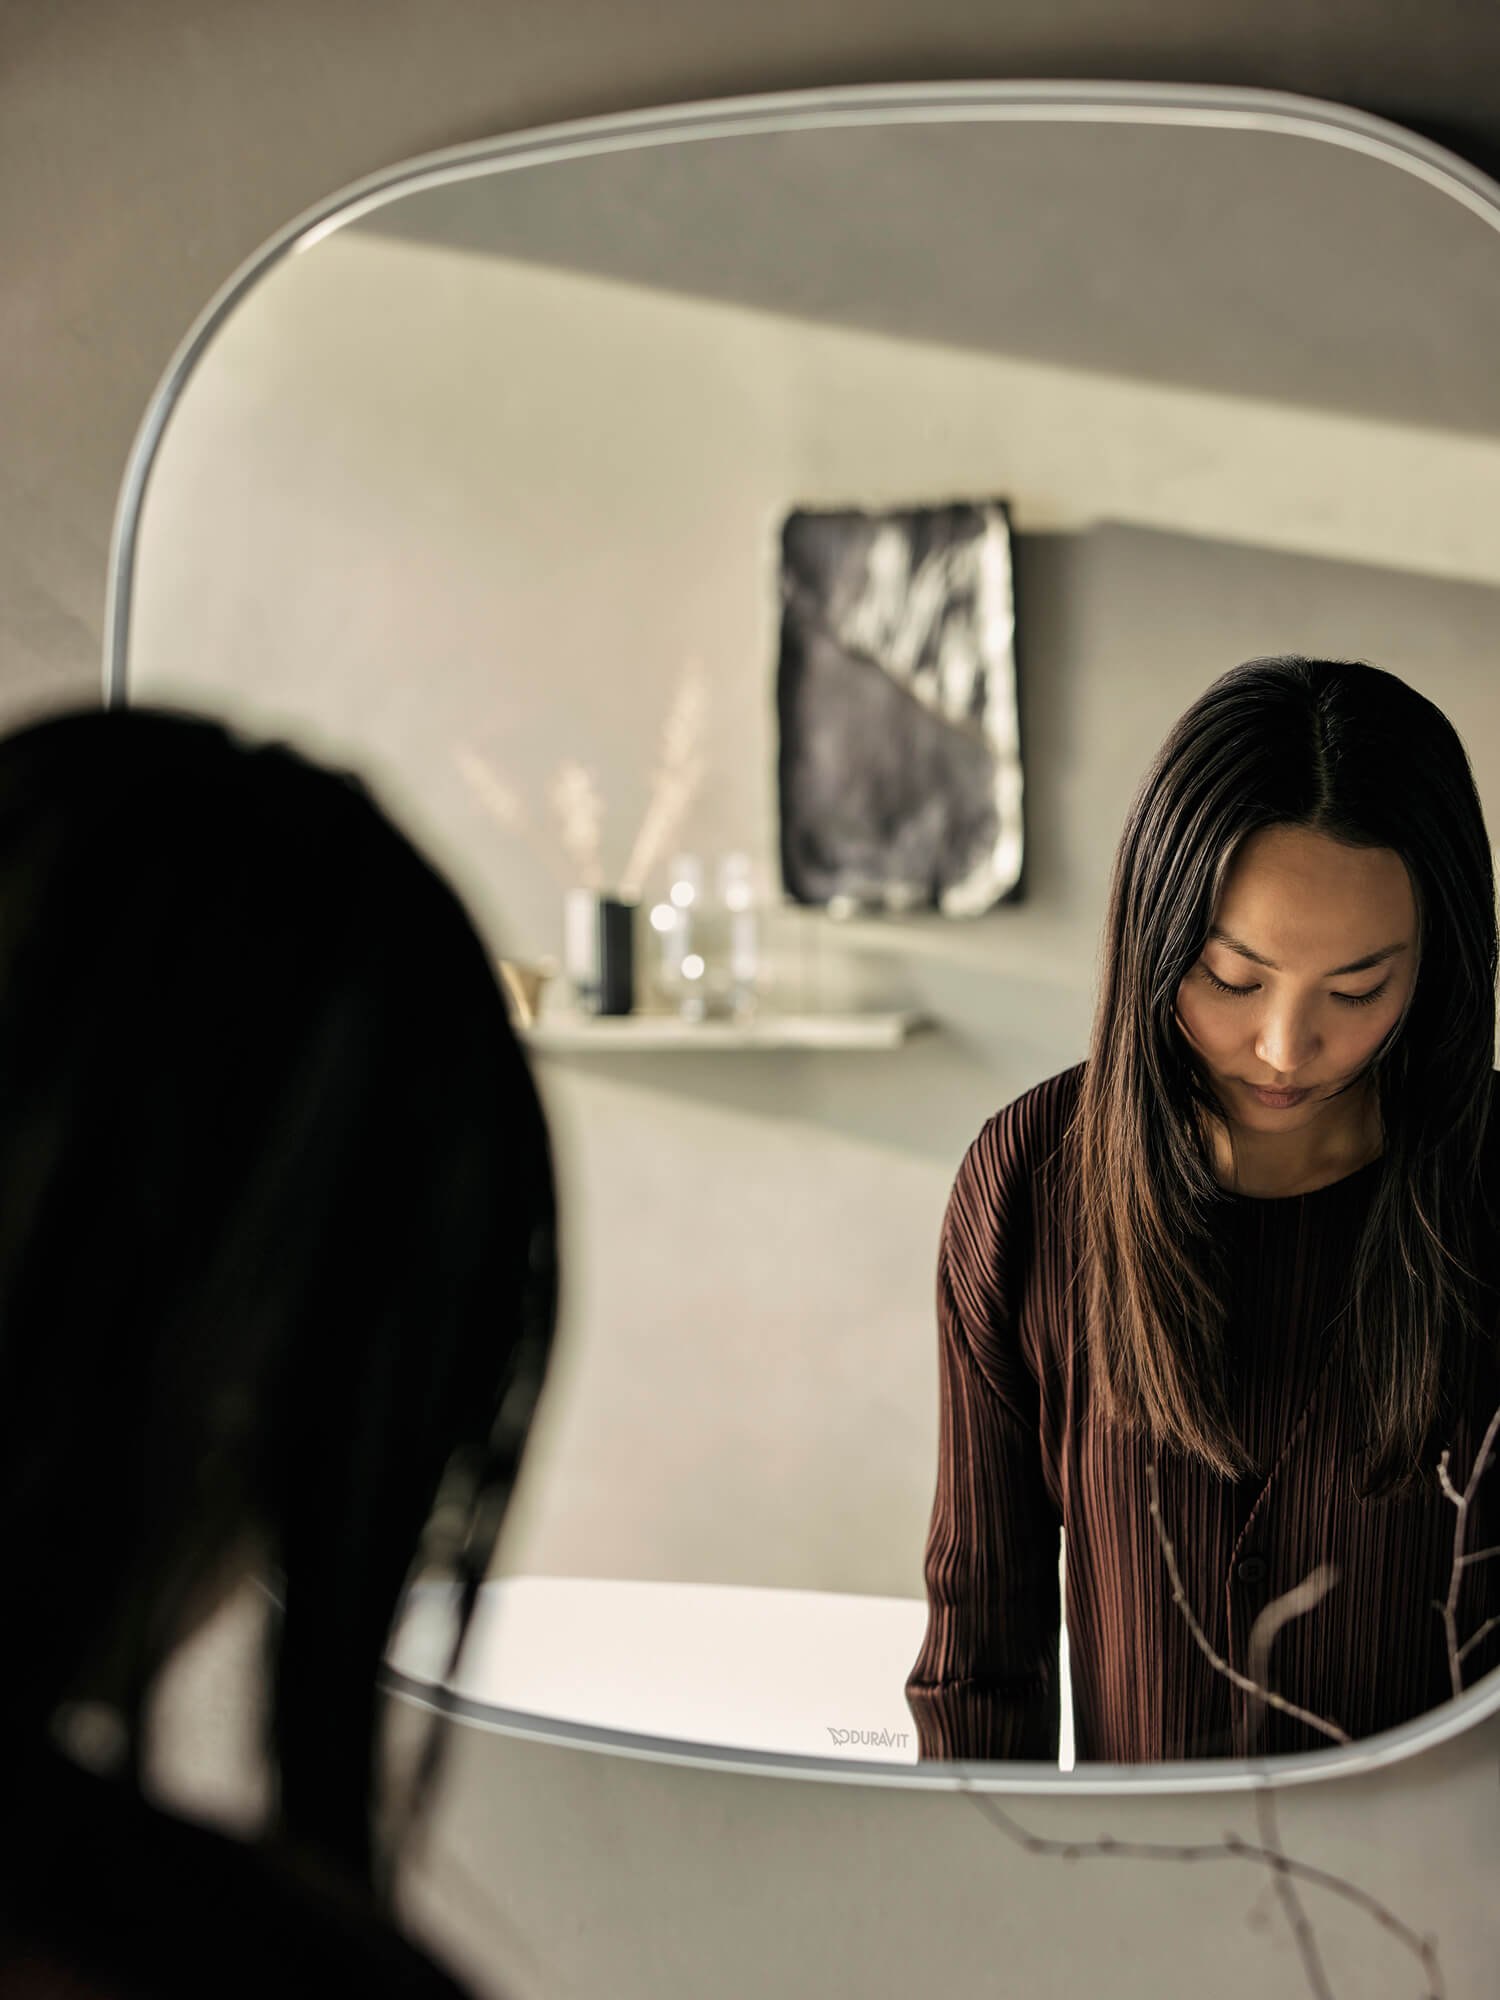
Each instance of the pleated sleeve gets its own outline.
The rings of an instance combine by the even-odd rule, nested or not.
[[[941,1233],[936,1287],[939,1381],[939,1430],[936,1492],[923,1561],[929,1614],[924,1643],[904,1687],[923,1759],[1017,1759],[1056,1762],[1059,1741],[1060,1515],[1044,1479],[1040,1443],[1040,1393],[1019,1337],[1015,1307],[1027,1257],[1031,1204],[1019,1101],[988,1123],[964,1159],[953,1188]]]

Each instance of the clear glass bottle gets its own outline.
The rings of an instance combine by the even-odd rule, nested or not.
[[[725,952],[728,1012],[735,1018],[749,1018],[756,1010],[763,969],[760,942],[760,914],[757,908],[751,859],[744,852],[734,852],[722,857],[719,873],[720,901],[724,909]]]
[[[703,903],[703,869],[698,857],[685,854],[674,857],[670,867],[668,897],[652,909],[649,919],[657,940],[657,981],[663,1000],[686,1020],[703,1020],[707,1012],[706,962],[702,947]]]

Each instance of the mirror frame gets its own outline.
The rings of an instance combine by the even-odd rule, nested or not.
[[[904,85],[844,86],[705,100],[552,124],[444,149],[399,162],[329,194],[273,235],[227,279],[188,329],[151,396],[131,447],[115,512],[108,562],[103,661],[104,705],[125,707],[140,518],[152,470],[171,415],[215,334],[260,280],[285,258],[311,249],[335,230],[410,194],[483,176],[624,150],[746,133],[923,123],[1071,123],[1245,130],[1321,141],[1400,169],[1457,201],[1500,235],[1500,184],[1461,157],[1406,128],[1349,106],[1288,93],[1227,87],[1078,81],[1006,80]],[[954,1760],[912,1765],[741,1749],[581,1724],[495,1706],[416,1680],[386,1666],[380,1684],[417,1706],[484,1728],[558,1745],[705,1768],[856,1784],[1085,1796],[1225,1793],[1359,1776],[1398,1763],[1458,1737],[1500,1712],[1500,1669],[1440,1707],[1394,1729],[1328,1751],[1141,1765],[1084,1764],[1066,1773],[1047,1763]]]

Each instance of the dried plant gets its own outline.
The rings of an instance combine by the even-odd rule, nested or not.
[[[707,707],[706,686],[697,663],[688,664],[664,723],[660,755],[644,817],[620,880],[619,894],[627,901],[638,900],[649,872],[661,855],[700,789],[706,766],[701,751]],[[576,760],[560,763],[546,791],[564,850],[582,885],[601,893],[607,885],[600,846],[605,803],[592,773]],[[453,750],[457,766],[485,810],[504,828],[537,844],[521,798],[474,751],[460,746]],[[557,872],[551,855],[544,855],[548,866]]]
[[[1195,1642],[1213,1667],[1238,1688],[1343,1744],[1351,1740],[1341,1728],[1285,1700],[1258,1680],[1239,1672],[1215,1652],[1187,1599],[1173,1549],[1161,1518],[1156,1467],[1149,1462],[1146,1469],[1149,1511],[1172,1585],[1172,1600],[1183,1616]],[[1302,1583],[1264,1608],[1251,1634],[1251,1654],[1265,1657],[1271,1640],[1284,1622],[1312,1608],[1337,1579],[1337,1571],[1321,1565]]]
[[[1216,1671],[1253,1697],[1252,1717],[1257,1723],[1265,1705],[1273,1706],[1342,1744],[1352,1741],[1344,1729],[1276,1695],[1266,1680],[1271,1643],[1284,1625],[1314,1608],[1339,1579],[1335,1567],[1320,1564],[1300,1583],[1267,1604],[1253,1623],[1246,1648],[1250,1674],[1241,1674],[1215,1652],[1188,1601],[1160,1509],[1156,1463],[1148,1462],[1146,1469],[1149,1511],[1172,1586],[1173,1599],[1197,1644]],[[1290,1862],[1280,1842],[1273,1791],[1268,1785],[1256,1789],[1255,1808],[1272,1887],[1288,1921],[1314,2000],[1334,2000],[1312,1926],[1295,1885],[1296,1865]],[[1385,1927],[1407,1933],[1407,1940],[1420,1957],[1434,1993],[1441,1992],[1441,1978],[1429,1941],[1419,1939],[1371,1897],[1362,1898]]]
[[[1298,1880],[1319,1885],[1361,1906],[1420,1961],[1427,1983],[1427,2000],[1443,2000],[1444,1984],[1434,1938],[1422,1936],[1400,1921],[1388,1907],[1357,1886],[1289,1858],[1282,1847],[1277,1830],[1273,1789],[1267,1784],[1257,1789],[1256,1802],[1264,1859],[1298,1947],[1310,1992],[1319,2000],[1333,2000],[1311,1923],[1294,1886]],[[1270,1645],[1282,1625],[1314,1608],[1338,1578],[1335,1570],[1320,1564],[1306,1579],[1267,1605],[1255,1622],[1248,1641],[1249,1676],[1240,1674],[1215,1653],[1186,1597],[1160,1511],[1155,1464],[1146,1468],[1150,1513],[1172,1587],[1173,1598],[1195,1640],[1215,1669],[1262,1704],[1274,1706],[1338,1741],[1351,1740],[1338,1726],[1283,1700],[1264,1681]],[[1449,1470],[1451,1452],[1443,1451],[1437,1469],[1441,1489],[1458,1513],[1447,1600],[1435,1606],[1444,1620],[1453,1696],[1463,1693],[1462,1660],[1488,1633],[1500,1626],[1500,1617],[1490,1617],[1461,1645],[1457,1635],[1457,1603],[1464,1569],[1500,1555],[1500,1544],[1470,1553],[1465,1551],[1468,1517],[1480,1480],[1493,1461],[1493,1448],[1500,1433],[1500,1407],[1491,1416],[1462,1493],[1454,1486]],[[1245,1854],[1256,1852],[1232,1836],[1226,1836],[1223,1849]],[[1099,1842],[1096,1851],[1122,1852],[1123,1844]],[[1194,1852],[1193,1859],[1214,1852],[1207,1846]]]
[[[1174,1843],[1121,1840],[1107,1834],[1083,1841],[1040,1837],[1029,1832],[1002,1806],[961,1773],[961,1786],[987,1818],[1025,1852],[1073,1861],[1100,1859],[1191,1863],[1235,1860],[1263,1866],[1286,1915],[1313,2000],[1333,2000],[1333,1989],[1298,1885],[1320,1889],[1362,1910],[1416,1959],[1426,1982],[1424,2000],[1445,2000],[1446,1989],[1435,1938],[1416,1932],[1377,1897],[1347,1879],[1288,1856],[1279,1838],[1273,1785],[1267,1779],[1255,1789],[1254,1801],[1260,1837],[1254,1844],[1230,1830],[1218,1842]],[[1172,1587],[1172,1598],[1197,1644],[1216,1670],[1260,1703],[1279,1708],[1335,1740],[1347,1743],[1350,1737],[1336,1725],[1284,1700],[1265,1684],[1264,1669],[1272,1639],[1285,1624],[1315,1607],[1336,1580],[1336,1573],[1321,1564],[1305,1580],[1267,1606],[1252,1627],[1248,1654],[1260,1670],[1259,1678],[1239,1673],[1215,1652],[1189,1602],[1160,1510],[1156,1466],[1148,1463],[1146,1474],[1151,1519]],[[1461,1545],[1467,1509],[1500,1426],[1497,1409],[1462,1496],[1448,1482],[1446,1453],[1439,1470],[1450,1499],[1460,1508],[1460,1527],[1455,1546],[1454,1579],[1466,1564],[1500,1553],[1491,1548],[1465,1558]],[[1455,1647],[1450,1620],[1450,1657],[1468,1649]],[[1450,1607],[1457,1594],[1456,1580],[1450,1592]]]
[[[482,757],[465,746],[454,746],[453,755],[458,769],[486,812],[506,830],[526,840],[550,872],[561,879],[561,873],[551,852],[540,843],[521,799],[492,769]]]
[[[1446,1600],[1436,1607],[1443,1618],[1453,1696],[1462,1694],[1462,1662],[1465,1656],[1500,1624],[1500,1617],[1490,1617],[1461,1645],[1458,1640],[1456,1610],[1464,1570],[1500,1555],[1500,1545],[1469,1553],[1464,1552],[1469,1512],[1480,1478],[1492,1462],[1493,1449],[1500,1426],[1500,1408],[1496,1409],[1489,1422],[1462,1494],[1454,1487],[1449,1471],[1450,1451],[1443,1451],[1437,1468],[1441,1489],[1456,1509],[1453,1561]]]
[[[465,746],[455,746],[453,755],[459,770],[489,812],[501,825],[514,832],[528,830],[529,822],[522,801],[493,771],[483,758]]]
[[[1266,1868],[1282,1897],[1297,1882],[1318,1888],[1362,1910],[1382,1929],[1398,1940],[1419,1963],[1428,1984],[1422,2000],[1445,2000],[1446,1989],[1434,1940],[1415,1932],[1374,1895],[1338,1875],[1286,1855],[1275,1829],[1273,1794],[1268,1786],[1257,1792],[1257,1810],[1262,1832],[1260,1845],[1228,1830],[1219,1841],[1184,1843],[1125,1840],[1106,1834],[1083,1840],[1039,1836],[1030,1832],[989,1793],[980,1790],[964,1770],[959,1771],[959,1786],[986,1818],[1025,1852],[1073,1862],[1097,1859],[1191,1863],[1228,1861],[1247,1862]],[[1305,1939],[1313,1948],[1302,1956],[1316,2000],[1331,2000],[1331,1990],[1312,1941],[1311,1927],[1299,1902],[1294,1930],[1300,1947]]]
[[[621,879],[621,894],[630,901],[639,897],[646,877],[676,829],[700,787],[705,766],[700,751],[707,706],[706,689],[697,663],[689,664],[664,723],[661,753],[645,815]]]
[[[548,786],[548,798],[557,818],[561,840],[585,887],[602,892],[605,886],[600,846],[603,801],[592,773],[575,760],[563,760]]]

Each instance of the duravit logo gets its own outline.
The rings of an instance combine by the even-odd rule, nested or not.
[[[910,1731],[893,1731],[887,1727],[878,1730],[845,1728],[826,1724],[835,1747],[843,1747],[854,1744],[872,1747],[903,1748],[909,1740]]]

